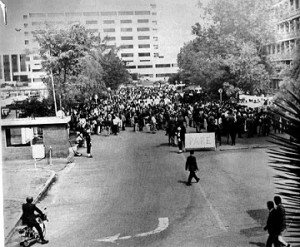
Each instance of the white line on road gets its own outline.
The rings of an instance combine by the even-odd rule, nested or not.
[[[227,232],[227,228],[224,225],[218,213],[214,208],[212,204],[208,198],[203,188],[199,182],[199,186],[201,193],[210,209],[216,220],[220,228],[221,229]],[[182,159],[183,157],[184,163],[186,160],[186,156],[185,158],[184,154],[181,154]]]
[[[120,233],[113,236],[108,237],[100,239],[98,239],[95,241],[102,242],[107,242],[114,243],[118,240],[125,240],[136,237],[144,237],[162,232],[163,231],[168,228],[169,224],[169,219],[166,217],[162,218],[159,218],[159,220],[158,227],[152,231],[147,232],[143,233],[137,234],[134,236],[127,236],[119,237],[120,235]]]
[[[144,233],[138,234],[134,236],[136,237],[141,237],[148,236],[154,234],[156,234],[160,232],[166,230],[169,225],[169,220],[166,216],[165,218],[159,218],[159,222],[158,226],[155,230]]]

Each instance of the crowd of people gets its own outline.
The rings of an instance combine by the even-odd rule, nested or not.
[[[94,99],[87,103],[77,105],[72,108],[69,113],[71,116],[70,129],[77,132],[77,143],[82,146],[86,138],[89,134],[106,135],[106,136],[117,135],[122,130],[131,127],[134,132],[141,131],[146,129],[154,133],[159,130],[164,130],[168,136],[169,145],[179,145],[180,151],[184,145],[184,137],[188,127],[195,128],[195,132],[215,132],[217,144],[222,145],[224,141],[228,144],[235,145],[236,141],[236,137],[241,138],[245,137],[250,138],[255,136],[268,136],[271,130],[275,132],[281,132],[286,128],[285,123],[271,114],[267,109],[251,108],[237,104],[225,102],[221,103],[212,101],[211,102],[199,101],[192,103],[185,103],[181,94],[172,88],[168,87],[139,87],[137,88],[123,88],[119,90],[117,94],[109,98],[96,100]]]

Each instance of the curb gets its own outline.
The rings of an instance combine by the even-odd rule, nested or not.
[[[52,183],[55,181],[56,177],[56,173],[55,171],[51,171],[51,173],[50,177],[46,182],[41,190],[37,196],[34,200],[33,203],[35,203],[41,199],[45,194],[48,190]],[[21,219],[20,219],[22,214],[21,214],[16,223],[5,237],[5,245],[7,245],[9,241],[15,232],[15,228],[19,225],[21,224]]]
[[[239,150],[252,149],[267,148],[278,147],[275,145],[256,145],[254,146],[247,146],[231,148],[220,148],[219,150],[217,149],[219,151],[234,151]]]

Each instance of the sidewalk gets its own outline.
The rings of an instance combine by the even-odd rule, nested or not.
[[[50,165],[48,160],[44,159],[36,162],[36,168],[33,160],[22,160],[6,161],[2,162],[3,186],[3,199],[4,221],[4,229],[5,241],[6,243],[13,234],[15,226],[19,224],[19,220],[22,213],[21,205],[24,203],[27,196],[32,196],[35,202],[40,200],[50,186],[55,180],[57,172],[65,168],[67,165],[66,159],[56,159],[52,160],[52,165]]]

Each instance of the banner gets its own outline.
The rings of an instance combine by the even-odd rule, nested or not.
[[[216,149],[215,137],[215,133],[187,133],[189,134],[185,134],[185,146],[186,150],[208,149]]]

